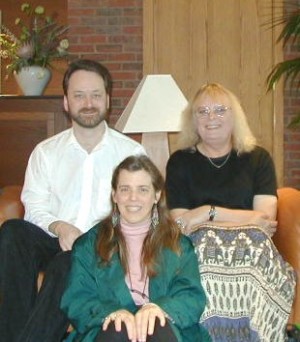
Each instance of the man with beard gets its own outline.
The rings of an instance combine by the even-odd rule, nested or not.
[[[60,342],[69,324],[66,317],[59,308],[61,297],[70,265],[70,251],[75,240],[110,212],[111,175],[115,167],[129,155],[146,153],[141,145],[120,133],[108,127],[105,120],[109,109],[112,83],[110,72],[102,65],[92,60],[77,60],[70,64],[63,78],[64,107],[72,122],[72,127],[38,144],[33,151],[29,159],[21,199],[25,208],[25,220],[7,220],[0,229],[0,341],[5,342],[25,341],[30,342]],[[37,292],[37,279],[40,271],[46,272],[39,292]]]

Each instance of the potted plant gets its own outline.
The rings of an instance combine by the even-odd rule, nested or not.
[[[41,95],[51,76],[52,62],[57,59],[66,58],[68,54],[69,41],[65,36],[68,27],[57,23],[53,16],[48,16],[43,6],[32,7],[29,3],[24,3],[20,6],[23,18],[18,17],[15,21],[16,26],[18,26],[20,33],[19,37],[15,34],[4,25],[1,26],[0,41],[0,57],[8,60],[7,71],[14,74],[20,87],[25,95]],[[42,88],[36,91],[34,89],[34,83],[42,81]],[[23,84],[27,75],[30,77],[29,84]]]
[[[300,85],[299,75],[300,71],[300,57],[297,58],[286,60],[276,64],[268,76],[267,79],[268,90],[272,90],[278,81],[282,78],[284,78],[285,83],[289,80],[291,86],[295,86],[299,91]],[[300,9],[297,7],[295,10],[289,13],[279,20],[278,23],[284,24],[283,28],[277,40],[278,41],[283,41],[283,47],[288,43],[286,42],[291,42],[292,46],[299,50],[300,28]],[[300,127],[300,113],[297,114],[294,119],[290,122],[289,127]]]

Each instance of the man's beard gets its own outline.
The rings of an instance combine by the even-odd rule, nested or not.
[[[100,112],[99,109],[92,107],[94,108],[83,108],[75,115],[71,113],[69,113],[71,119],[75,122],[80,126],[86,128],[94,128],[98,126],[101,122],[105,120],[107,112]],[[86,113],[94,113],[92,117],[88,117]]]

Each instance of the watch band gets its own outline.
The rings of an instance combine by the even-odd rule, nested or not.
[[[211,205],[209,212],[209,221],[213,221],[215,217],[217,212],[216,213],[216,209],[215,206]]]

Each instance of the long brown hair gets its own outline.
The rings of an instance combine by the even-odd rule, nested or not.
[[[159,224],[155,228],[151,227],[143,243],[141,263],[143,272],[146,271],[148,276],[153,276],[157,274],[157,265],[160,252],[164,248],[168,248],[176,253],[180,254],[179,241],[180,232],[177,226],[171,218],[165,204],[164,191],[164,181],[162,176],[157,168],[151,160],[144,154],[139,156],[132,156],[128,157],[118,165],[113,174],[112,179],[112,189],[116,192],[118,184],[121,170],[126,170],[130,172],[134,172],[142,170],[146,171],[150,176],[155,192],[162,192],[161,197],[157,204],[159,219]],[[114,228],[112,224],[112,212],[107,218],[100,223],[101,227],[98,233],[96,249],[102,264],[108,265],[114,253],[118,253],[124,271],[128,273],[128,254],[125,240],[120,228],[119,224]]]

